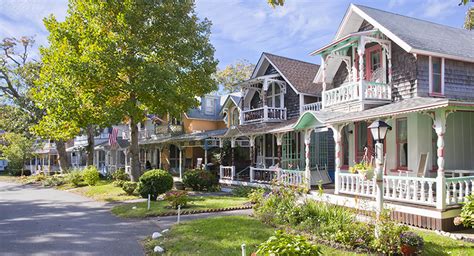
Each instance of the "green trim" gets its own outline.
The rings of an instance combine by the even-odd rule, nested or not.
[[[322,122],[320,122],[316,116],[310,111],[307,111],[302,114],[293,128],[296,130],[308,129],[309,128],[314,128],[318,126],[323,126]]]

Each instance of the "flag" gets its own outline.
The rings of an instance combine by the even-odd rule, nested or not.
[[[114,127],[110,133],[109,134],[109,144],[112,148],[116,148],[117,147],[117,143],[118,129]]]

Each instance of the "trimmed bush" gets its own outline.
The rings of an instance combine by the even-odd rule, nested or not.
[[[68,182],[72,184],[75,187],[80,187],[83,181],[82,173],[81,172],[77,170],[74,170],[68,173],[66,178]]]
[[[123,181],[128,181],[130,180],[130,176],[126,173],[124,169],[119,169],[112,173],[112,179],[116,181],[120,180]]]
[[[179,205],[183,208],[187,206],[187,201],[188,203],[189,199],[188,195],[186,191],[174,190],[176,191],[170,191],[165,194],[164,198],[165,202],[166,200],[172,208],[177,209]]]
[[[113,180],[113,185],[116,187],[122,187],[123,185],[126,181],[122,180],[115,180],[114,182]]]
[[[205,170],[195,169],[197,170],[192,170],[185,172],[183,179],[183,182],[186,188],[191,188],[196,191],[210,191],[214,189],[218,184],[218,182],[217,178],[214,174],[209,171]]]
[[[279,230],[275,232],[274,236],[270,237],[267,241],[259,245],[256,255],[265,255],[284,256],[291,255],[312,256],[316,256],[321,255],[321,249],[317,246],[308,241],[305,237],[299,235],[285,234],[283,231]]]
[[[138,185],[138,183],[129,181],[124,181],[123,186],[122,184],[122,188],[126,193],[128,195],[133,195]]]
[[[89,186],[93,186],[94,185],[100,180],[100,176],[99,172],[95,166],[89,166],[85,168],[82,175],[84,180]]]
[[[173,177],[166,171],[158,169],[154,169],[156,170],[151,170],[144,173],[139,179],[138,192],[143,198],[147,198],[150,193],[151,200],[155,201],[159,195],[164,193],[172,189],[173,185]]]

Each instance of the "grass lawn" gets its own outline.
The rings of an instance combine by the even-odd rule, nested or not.
[[[425,249],[422,255],[437,255],[441,256],[446,255],[454,255],[465,256],[470,255],[474,256],[474,243],[463,242],[439,235],[433,232],[429,231],[416,230],[415,232],[421,235],[425,242]]]
[[[158,216],[165,213],[171,212],[175,212],[176,210],[168,208],[168,202],[160,200],[155,202],[151,202],[151,206],[149,212],[147,209],[147,202],[133,203],[129,203],[113,207],[111,211],[116,215],[120,217],[131,218],[149,217],[154,216]],[[190,200],[187,207],[182,209],[191,210],[201,210],[234,207],[240,206],[249,201],[248,199],[243,197],[223,196],[190,196]],[[137,209],[133,209],[134,206]]]
[[[186,222],[179,225],[175,225],[163,239],[154,240],[146,239],[144,243],[145,249],[147,255],[154,255],[153,249],[157,244],[165,248],[165,255],[203,255],[207,256],[236,255],[241,255],[241,244],[245,243],[247,255],[256,251],[257,246],[268,239],[273,233],[275,228],[268,226],[253,218],[245,216],[227,216],[202,219]],[[321,246],[323,255],[356,255],[349,252]]]
[[[112,181],[101,180],[94,186],[85,186],[77,188],[70,190],[70,191],[90,198],[99,201],[105,201],[110,202],[123,201],[136,199],[140,197],[131,195],[133,196],[128,195],[119,187],[115,187],[112,183]]]
[[[169,233],[162,239],[153,240],[148,238],[144,241],[144,245],[147,255],[154,255],[153,249],[157,244],[165,248],[165,255],[240,255],[240,247],[243,242],[247,245],[247,255],[255,251],[258,245],[268,239],[273,233],[275,228],[268,226],[253,218],[245,216],[227,216],[225,217],[217,217],[184,222],[179,225],[173,226]],[[414,230],[424,238],[425,242],[425,249],[422,255],[454,255],[459,256],[474,255],[474,244],[455,240],[437,234],[429,231]],[[321,246],[323,255],[334,255],[338,256],[349,255],[364,255],[332,248],[324,245],[318,245]]]
[[[15,176],[10,176],[6,171],[2,171],[1,173],[0,171],[0,181],[7,182],[20,182],[20,178]]]

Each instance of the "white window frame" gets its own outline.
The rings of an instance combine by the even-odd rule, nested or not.
[[[271,104],[272,108],[277,108],[275,107],[276,103],[276,97],[279,96],[280,96],[279,102],[280,100],[280,107],[278,108],[284,108],[284,94],[282,89],[280,85],[276,83],[271,83],[269,86],[269,90],[267,90],[266,95],[266,105],[268,106],[270,105],[268,101],[270,98],[271,100]],[[278,86],[280,90],[280,92],[276,94],[275,93],[275,86]]]
[[[204,111],[206,115],[214,115],[216,110],[215,111],[216,106],[216,102],[215,98],[206,98],[205,101],[205,111]],[[213,108],[210,108],[211,107]]]
[[[444,96],[445,94],[445,58],[433,56],[429,56],[429,95],[432,96]],[[433,57],[442,59],[441,60],[441,93],[437,92],[433,92],[433,74],[432,59]]]

